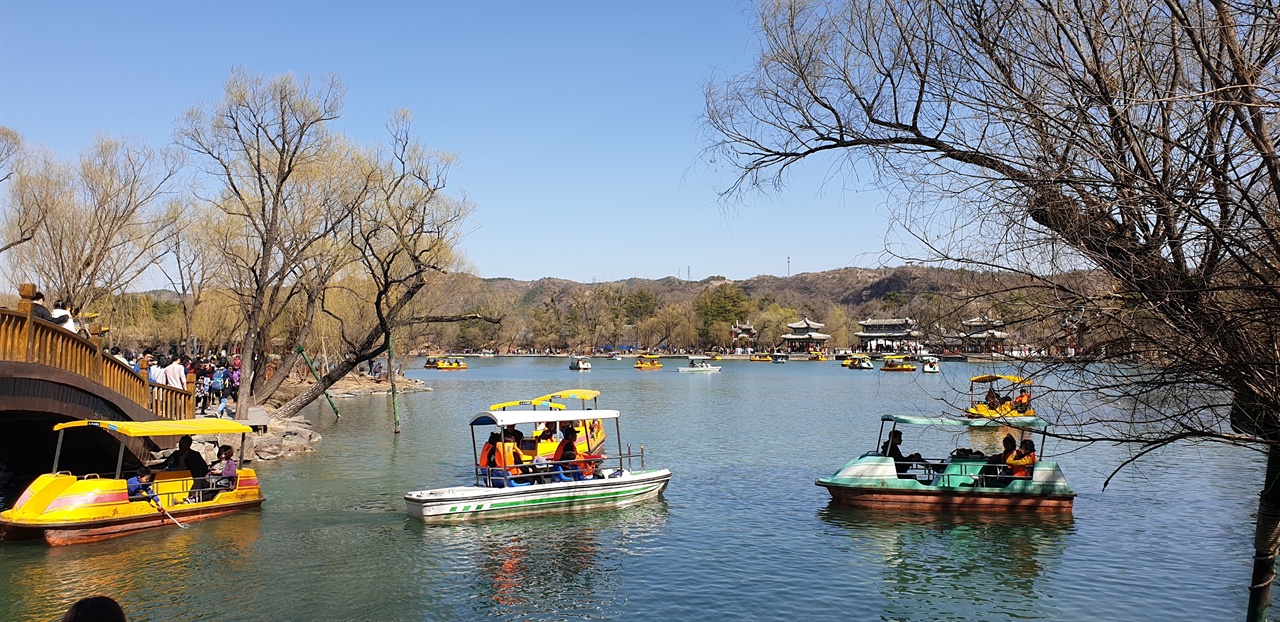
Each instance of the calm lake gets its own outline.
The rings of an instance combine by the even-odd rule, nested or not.
[[[848,371],[831,362],[753,363],[726,360],[721,374],[679,374],[672,358],[661,371],[636,372],[629,361],[594,360],[592,372],[570,372],[565,359],[471,358],[466,372],[409,371],[436,390],[400,396],[403,433],[394,436],[389,396],[337,399],[340,420],[324,405],[307,410],[325,439],[317,453],[255,465],[268,500],[259,511],[91,544],[56,548],[30,542],[0,543],[0,620],[55,620],[78,597],[104,593],[120,600],[132,620],[549,620],[616,619],[689,620],[704,616],[757,620],[1189,620],[1239,618],[1247,602],[1253,518],[1264,463],[1250,451],[1214,446],[1176,448],[1143,460],[1101,489],[1107,473],[1130,455],[1127,448],[1047,443],[1079,496],[1072,516],[1019,516],[975,513],[916,516],[836,507],[814,482],[874,446],[883,413],[936,414],[968,388],[968,377],[994,368],[945,362],[940,375]],[[623,441],[645,446],[647,465],[669,468],[675,473],[663,499],[622,510],[429,527],[406,517],[403,493],[469,481],[472,452],[466,421],[490,404],[574,387],[601,390],[600,407],[621,410]],[[958,445],[990,450],[998,438],[907,427],[902,450],[939,458]]]

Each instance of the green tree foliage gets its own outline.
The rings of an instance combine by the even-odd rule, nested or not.
[[[659,301],[653,293],[643,289],[636,289],[626,295],[623,305],[627,322],[635,325],[644,319],[652,317],[656,313]]]
[[[746,318],[750,308],[750,301],[743,291],[741,286],[735,283],[723,283],[714,287],[705,289],[699,294],[695,301],[695,309],[700,325],[697,332],[700,342],[707,345],[729,345],[729,329],[734,322]]]

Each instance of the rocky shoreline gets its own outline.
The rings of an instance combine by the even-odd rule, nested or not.
[[[272,460],[317,450],[322,441],[322,436],[314,430],[311,422],[301,415],[285,418],[275,416],[276,409],[315,383],[312,379],[292,377],[285,381],[261,409],[251,411],[249,424],[255,426],[265,423],[266,431],[251,433],[245,436],[245,462]],[[336,399],[390,393],[390,384],[385,378],[377,379],[354,372],[331,386],[328,393]],[[238,459],[241,454],[241,436],[237,434],[193,436],[192,449],[198,451],[209,464],[217,459],[217,448],[221,445],[230,445]],[[396,382],[397,393],[413,393],[433,390],[422,381],[398,376]],[[150,455],[153,462],[162,462],[173,450],[164,450]]]

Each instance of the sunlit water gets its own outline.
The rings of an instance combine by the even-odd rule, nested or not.
[[[1247,598],[1253,513],[1263,465],[1250,451],[1218,447],[1180,448],[1140,462],[1102,490],[1103,478],[1129,454],[1125,448],[1091,446],[1058,458],[1078,495],[1073,516],[1019,516],[984,514],[907,515],[836,507],[813,481],[874,446],[882,412],[936,414],[979,367],[944,363],[942,376],[842,370],[836,363],[773,364],[726,361],[721,375],[678,374],[672,361],[660,372],[637,372],[626,362],[596,360],[590,373],[569,372],[566,359],[472,359],[464,372],[413,371],[436,391],[400,397],[403,434],[394,436],[389,396],[337,400],[342,417],[316,405],[307,412],[325,437],[319,452],[257,466],[269,501],[258,511],[86,545],[54,548],[31,542],[0,543],[0,620],[52,620],[80,596],[103,593],[121,600],[132,620],[536,620],[717,618],[764,620],[1197,620],[1239,617]],[[669,467],[675,474],[663,500],[626,509],[450,526],[427,526],[406,517],[402,496],[407,491],[465,482],[473,454],[465,421],[491,403],[580,386],[603,391],[601,407],[621,409],[623,440],[645,448],[648,466]],[[908,429],[903,449],[938,457],[958,445],[990,449],[997,438]],[[1049,440],[1049,454],[1069,449]]]

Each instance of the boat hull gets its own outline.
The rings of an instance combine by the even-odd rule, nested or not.
[[[940,467],[941,472],[924,474],[928,481],[899,477],[893,459],[869,453],[850,462],[830,477],[815,480],[815,484],[827,489],[835,502],[846,506],[926,511],[965,510],[1071,512],[1075,496],[1058,465],[1052,461],[1042,461],[1033,465],[1031,479],[1008,480],[999,486],[991,485],[995,475],[986,475],[986,458],[953,459]]]
[[[172,520],[162,514],[156,512],[150,515],[128,517],[123,519],[94,521],[57,525],[31,526],[5,522],[0,522],[0,537],[7,541],[41,538],[50,546],[61,546],[94,542],[124,536],[151,529],[175,526]],[[241,511],[260,507],[264,499],[259,498],[251,501],[186,510],[170,509],[170,514],[182,524],[224,516]]]
[[[406,508],[410,516],[428,523],[447,523],[552,513],[582,511],[608,506],[617,507],[629,505],[658,497],[665,489],[671,476],[670,470],[660,469],[626,473],[619,477],[506,488],[458,487],[412,492],[405,495]]]
[[[834,485],[818,480],[817,484],[826,488],[837,503],[845,506],[926,511],[963,510],[1055,512],[1072,512],[1074,495],[1027,495],[973,492],[890,490]]]

